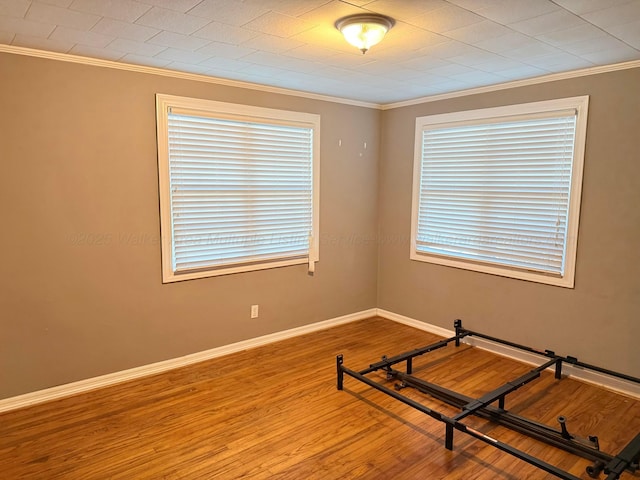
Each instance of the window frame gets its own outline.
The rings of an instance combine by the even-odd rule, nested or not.
[[[162,282],[166,283],[275,268],[295,265],[308,264],[310,273],[314,270],[315,262],[319,261],[320,150],[320,115],[316,114],[276,109],[156,93],[156,116],[161,240]],[[173,270],[173,223],[170,184],[170,171],[168,129],[168,116],[171,108],[183,109],[202,112],[204,116],[260,123],[260,121],[271,124],[275,123],[300,127],[310,128],[312,133],[312,231],[309,247],[308,256],[299,256],[277,260],[262,260],[257,262],[214,267],[214,266],[179,272]]]
[[[410,259],[413,260],[523,280],[569,288],[574,288],[577,250],[577,243],[584,163],[589,95],[488,108],[416,117],[413,175]],[[476,261],[450,255],[440,255],[419,251],[417,247],[418,211],[419,205],[422,169],[422,151],[423,131],[428,127],[462,124],[468,122],[489,121],[508,117],[541,114],[571,110],[576,110],[576,124],[567,220],[567,228],[564,257],[564,274],[560,276],[511,266]]]

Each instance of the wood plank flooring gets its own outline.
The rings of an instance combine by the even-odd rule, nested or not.
[[[556,478],[457,431],[453,453],[444,448],[444,425],[347,376],[344,391],[335,390],[335,355],[344,353],[345,365],[358,371],[386,354],[392,355],[437,341],[440,337],[380,318],[372,318],[272,344],[150,377],[0,415],[0,479],[26,479],[292,479],[497,479],[506,480]],[[570,432],[582,436],[599,435],[602,450],[616,454],[640,429],[640,401],[569,379],[556,381],[551,372],[544,372],[542,377],[507,397],[507,409],[555,426],[557,415],[565,415]],[[533,368],[468,346],[450,346],[414,360],[414,373],[465,394],[476,397]],[[591,463],[479,419],[469,418],[464,421],[490,435],[586,479],[585,467]],[[408,388],[402,392],[452,415],[455,410]],[[625,473],[622,479],[639,479],[640,475]]]

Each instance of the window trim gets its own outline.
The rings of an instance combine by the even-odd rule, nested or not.
[[[574,97],[489,108],[416,117],[413,176],[410,259],[413,260],[534,282],[570,288],[574,288],[578,233],[586,136],[589,96]],[[576,125],[572,166],[571,185],[567,221],[567,232],[564,271],[564,276],[551,275],[546,273],[480,262],[450,256],[442,256],[418,251],[417,246],[418,208],[419,203],[422,159],[422,135],[425,127],[434,125],[455,124],[500,118],[505,119],[510,116],[554,112],[569,109],[576,111]]]
[[[320,115],[316,114],[275,109],[163,94],[156,94],[156,115],[159,185],[162,276],[163,284],[180,281],[304,264],[309,264],[309,272],[313,271],[315,262],[319,261],[320,150]],[[271,123],[309,127],[313,132],[312,155],[312,232],[308,256],[299,257],[214,268],[206,268],[184,272],[173,271],[172,247],[173,237],[169,166],[168,137],[168,114],[170,108],[185,109],[203,112],[203,116],[217,116],[258,122],[262,119]]]

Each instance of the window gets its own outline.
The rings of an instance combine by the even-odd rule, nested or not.
[[[164,95],[156,96],[162,250],[163,283],[239,272],[307,263],[311,272],[318,257],[319,115],[262,108]]]
[[[412,214],[411,259],[471,270],[572,288],[574,284],[574,277],[588,100],[588,96],[422,117],[417,117]]]

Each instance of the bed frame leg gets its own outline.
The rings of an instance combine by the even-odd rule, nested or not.
[[[555,379],[559,380],[562,379],[562,360],[560,359],[557,360],[555,367]]]
[[[336,358],[337,380],[337,390],[341,391],[342,389],[343,391],[343,385],[344,373],[342,369],[343,359],[343,355],[339,353]]]
[[[449,450],[453,450],[453,444],[454,426],[451,424],[447,423],[446,425],[445,440],[445,448]]]
[[[455,342],[455,346],[458,347],[460,346],[460,338],[459,338],[462,328],[462,320],[458,319],[457,318],[454,322],[455,333],[456,337]]]

